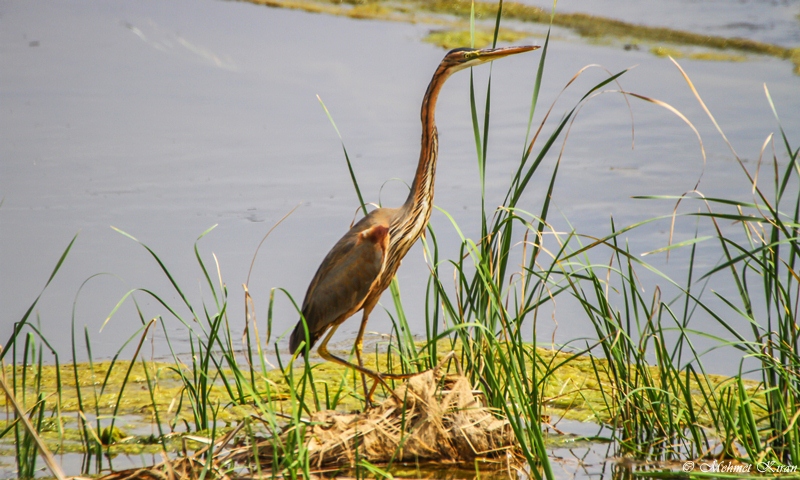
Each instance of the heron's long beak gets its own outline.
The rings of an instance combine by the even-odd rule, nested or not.
[[[540,46],[510,46],[508,47],[504,47],[492,49],[492,48],[483,49],[472,52],[476,57],[483,61],[492,61],[506,56],[531,51],[540,48]]]

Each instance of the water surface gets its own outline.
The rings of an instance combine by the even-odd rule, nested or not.
[[[367,201],[392,206],[403,202],[418,153],[420,99],[444,51],[420,41],[432,27],[377,21],[362,21],[232,2],[172,0],[110,3],[3,1],[0,5],[0,197],[0,293],[4,307],[0,333],[3,342],[36,297],[72,236],[79,234],[74,248],[36,308],[36,320],[62,356],[68,355],[73,306],[77,328],[88,327],[95,357],[110,357],[141,324],[131,302],[126,302],[101,333],[99,328],[123,294],[133,288],[149,288],[178,306],[180,298],[146,250],[110,228],[125,230],[155,250],[195,306],[212,302],[192,250],[195,239],[214,224],[218,227],[199,243],[199,251],[212,267],[215,253],[231,296],[229,315],[235,329],[242,329],[244,283],[258,243],[274,223],[294,207],[299,209],[269,237],[254,264],[250,286],[263,325],[270,287],[285,287],[299,302],[320,260],[353,220],[358,208],[337,136],[315,96],[323,98],[342,133]],[[613,72],[636,66],[619,80],[624,89],[664,100],[682,111],[701,132],[708,157],[705,167],[693,131],[667,110],[632,100],[636,149],[631,149],[631,113],[620,94],[601,94],[580,111],[564,151],[551,220],[566,231],[570,225],[588,234],[605,235],[611,215],[619,225],[670,212],[673,204],[632,200],[634,194],[680,194],[692,188],[705,168],[700,190],[707,195],[751,198],[744,176],[670,60],[638,51],[558,39],[552,42],[535,123],[567,82],[583,65],[599,64]],[[745,63],[680,61],[742,158],[754,169],[764,138],[778,129],[763,92],[767,83],[788,135],[797,142],[800,123],[800,81],[789,62],[755,56]],[[738,35],[788,46],[798,45],[798,1],[563,2],[558,8],[720,35]],[[462,73],[448,81],[439,102],[440,160],[436,190],[436,204],[451,213],[467,236],[477,237],[480,199],[468,98],[469,75]],[[492,68],[492,125],[487,183],[487,205],[499,204],[523,146],[538,52],[499,61]],[[398,275],[411,325],[422,333],[427,268],[419,245],[408,254]],[[540,328],[539,337],[563,342],[581,336],[588,325],[566,301]],[[556,117],[571,108],[583,92],[608,74],[598,67],[585,73],[554,107]],[[668,224],[659,224],[630,239],[632,249],[641,253],[667,244]],[[459,238],[444,215],[434,211],[432,221],[445,255],[456,255]],[[275,332],[282,335],[298,318],[289,302],[281,298],[275,310]],[[548,177],[536,177],[522,207],[537,212]],[[137,294],[146,319],[166,312],[144,294]],[[370,331],[389,332],[389,318],[379,307],[371,319]],[[355,318],[340,329],[339,339],[352,338],[359,325]],[[184,327],[167,316],[173,339],[180,344]],[[149,353],[162,356],[168,351],[159,332]],[[685,263],[658,264],[680,278]],[[489,67],[474,70],[477,85],[484,85]],[[678,234],[691,235],[692,225],[684,224]]]
[[[67,362],[73,315],[78,332],[78,359],[87,358],[81,330],[86,326],[95,358],[110,357],[141,324],[130,300],[99,332],[110,311],[130,288],[148,288],[178,306],[179,297],[147,250],[110,228],[117,226],[155,250],[195,307],[213,302],[191,248],[196,238],[213,225],[218,226],[199,243],[199,252],[211,267],[215,253],[230,294],[229,318],[235,331],[243,327],[242,289],[258,243],[276,221],[298,207],[265,243],[254,264],[250,284],[260,325],[264,324],[270,287],[285,287],[299,302],[322,257],[355,217],[358,207],[337,137],[315,96],[323,98],[343,135],[367,201],[393,206],[404,201],[418,154],[420,99],[444,51],[421,41],[431,27],[378,21],[362,21],[213,0],[123,1],[109,3],[0,1],[0,287],[0,341],[4,341],[41,290],[64,248],[77,232],[77,242],[36,308],[34,321]],[[631,149],[631,114],[622,96],[611,93],[597,96],[580,111],[564,150],[551,219],[558,228],[605,236],[611,215],[620,226],[672,211],[672,203],[632,200],[634,194],[683,194],[705,172],[699,188],[706,195],[750,199],[750,188],[729,151],[670,61],[639,51],[585,43],[569,38],[552,42],[535,123],[570,78],[586,64],[599,64],[613,72],[636,66],[619,80],[624,89],[661,99],[681,110],[701,132],[708,159],[705,166],[693,131],[667,110],[632,99],[636,149]],[[778,128],[763,93],[767,83],[790,140],[800,142],[800,77],[793,75],[791,63],[755,56],[745,63],[680,61],[748,168],[755,168],[762,142]],[[561,1],[558,8],[718,35],[737,35],[787,46],[800,44],[799,1]],[[469,75],[462,73],[448,81],[439,103],[440,159],[436,189],[436,204],[451,213],[467,236],[477,237],[480,199],[468,98]],[[492,122],[486,205],[498,205],[524,145],[532,87],[540,54],[534,53],[499,61],[492,68]],[[559,477],[600,478],[618,467],[607,463],[605,446],[596,444],[552,450]],[[420,334],[424,327],[424,297],[428,268],[418,245],[409,254],[398,274],[410,323]],[[541,315],[538,338],[560,343],[585,335],[590,324],[566,300]],[[633,252],[644,252],[666,245],[669,224],[661,222],[628,239]],[[596,67],[583,75],[555,106],[555,118],[572,107],[583,92],[608,74]],[[431,219],[444,255],[456,256],[459,238],[444,215],[436,211]],[[274,327],[277,336],[292,328],[298,316],[279,294]],[[537,213],[549,177],[538,176],[520,207]],[[662,257],[651,261],[681,279],[686,265],[678,254],[667,264]],[[145,320],[166,313],[153,299],[138,293]],[[162,357],[168,351],[160,331],[144,349],[147,357]],[[166,315],[174,346],[186,350],[184,327]],[[736,357],[717,356],[709,371],[736,372]],[[378,307],[368,329],[388,333],[389,317]],[[359,325],[353,318],[340,329],[339,339],[352,339]],[[702,250],[698,261],[707,268],[719,259],[713,249]],[[692,223],[679,224],[678,238],[693,235]],[[477,85],[484,85],[489,67],[474,70]],[[714,324],[698,317],[698,327],[714,333]],[[569,431],[594,430],[595,426],[567,425]]]

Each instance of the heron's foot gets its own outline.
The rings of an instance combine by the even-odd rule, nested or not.
[[[366,385],[366,380],[364,380],[364,391],[365,395],[364,400],[364,412],[366,412],[375,407],[376,407],[380,404],[374,401],[373,398],[374,391],[376,390],[378,384],[378,380],[372,377],[373,383],[372,387],[367,390]],[[365,378],[362,376],[362,380]]]
[[[459,374],[463,374],[461,366],[454,352],[449,352],[433,368],[419,372],[399,374],[391,373],[382,373],[373,371],[360,367],[363,374],[372,378],[374,382],[365,398],[365,411],[378,405],[378,403],[373,402],[372,397],[379,384],[382,384],[385,389],[397,403],[399,405],[405,405],[405,399],[395,392],[386,381],[389,380],[407,380],[420,375],[430,372],[438,379],[440,379],[440,373],[447,362],[453,360],[456,364],[456,368]]]
[[[403,400],[386,381],[387,379],[391,380],[396,379],[390,374],[384,374],[376,372],[371,372],[375,375],[370,375],[374,381],[373,385],[370,389],[365,398],[365,412],[371,408],[379,405],[379,403],[373,401],[373,396],[379,384],[383,385],[384,389],[398,402],[402,405]]]
[[[397,394],[392,387],[388,384],[387,380],[406,380],[418,376],[430,370],[425,371],[405,374],[396,374],[373,372],[369,376],[374,380],[373,384],[365,398],[365,407],[364,411],[368,411],[370,408],[378,406],[380,404],[373,401],[373,396],[379,384],[384,386],[383,387],[395,401],[399,405],[403,405],[405,402],[404,398]]]
[[[382,373],[374,372],[384,379],[393,380],[405,380],[433,371],[434,375],[438,376],[440,372],[447,362],[451,360],[455,362],[458,373],[463,375],[460,363],[455,355],[455,352],[451,351],[442,358],[434,367],[418,372],[400,374],[388,373]]]

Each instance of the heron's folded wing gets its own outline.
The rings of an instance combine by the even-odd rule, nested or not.
[[[374,282],[380,273],[382,266],[384,253],[379,244],[366,240],[360,241],[354,236],[350,238],[343,238],[331,251],[323,262],[311,283],[304,302],[303,311],[311,334],[320,332],[344,315],[355,313],[361,306]]]

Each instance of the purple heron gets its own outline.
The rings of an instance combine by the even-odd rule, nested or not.
[[[290,336],[290,350],[294,353],[304,343],[310,349],[323,334],[328,331],[318,349],[319,355],[326,360],[341,364],[359,371],[366,392],[365,374],[376,381],[366,397],[367,406],[378,382],[385,384],[384,378],[405,378],[411,375],[398,375],[382,374],[365,368],[361,359],[362,341],[369,315],[392,280],[403,258],[417,239],[422,235],[429,219],[433,204],[435,170],[438,153],[438,135],[434,117],[437,98],[444,83],[454,72],[510,55],[535,50],[538,46],[515,46],[493,49],[458,48],[447,53],[437,68],[423,98],[421,110],[422,134],[420,155],[416,172],[406,201],[400,208],[379,208],[372,211],[359,221],[337,242],[324,259],[309,285],[302,307],[302,317]],[[355,343],[355,349],[359,364],[355,365],[331,354],[326,346],[340,324],[360,310],[364,313]]]

